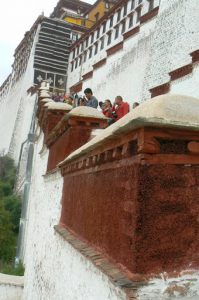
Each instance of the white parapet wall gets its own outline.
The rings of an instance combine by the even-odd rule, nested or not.
[[[3,274],[0,273],[0,300],[20,300],[22,299],[23,287],[23,277],[18,276],[14,276]]]

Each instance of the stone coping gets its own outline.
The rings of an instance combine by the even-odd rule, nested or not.
[[[71,110],[69,114],[68,113],[68,117],[78,116],[81,117],[90,118],[103,119],[107,119],[103,114],[103,113],[94,108],[90,107],[80,106],[78,107],[77,107]]]
[[[199,99],[187,96],[181,95],[175,95],[167,94],[156,97],[151,100],[145,101],[135,109],[134,109],[124,117],[117,122],[111,126],[105,129],[102,133],[98,135],[86,144],[81,147],[69,155],[64,161],[59,164],[59,167],[66,163],[74,160],[82,156],[99,147],[103,143],[108,141],[113,140],[117,137],[132,131],[139,128],[150,127],[163,128],[167,128],[184,129],[194,131],[199,131]]]
[[[49,110],[61,110],[68,111],[72,110],[72,106],[68,104],[64,103],[56,102],[52,101],[54,102],[49,101],[51,102],[45,104],[44,107],[48,109]]]
[[[12,285],[22,287],[24,286],[24,276],[14,276],[0,273],[0,284],[8,285]]]
[[[39,101],[42,103],[54,102],[52,99],[48,98],[45,98]]]

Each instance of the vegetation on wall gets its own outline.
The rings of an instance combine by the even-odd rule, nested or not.
[[[7,156],[0,156],[0,272],[6,272],[4,273],[14,274],[19,271],[13,269],[14,260],[16,253],[17,238],[19,229],[19,224],[21,212],[21,201],[20,197],[14,194],[14,187],[16,175],[16,169],[13,160]],[[21,269],[18,275],[24,272]]]

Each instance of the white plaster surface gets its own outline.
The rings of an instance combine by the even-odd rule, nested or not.
[[[4,99],[0,99],[0,140],[1,138],[0,147],[0,154],[3,150],[7,153],[9,151],[10,156],[13,157],[16,163],[18,162],[21,145],[27,138],[29,131],[36,99],[36,95],[31,96],[27,94],[27,90],[32,86],[33,80],[34,71],[33,66],[34,53],[35,43],[37,38],[37,34],[36,34],[31,53],[29,59],[26,71],[23,75],[12,87],[10,85],[9,91],[7,95]]]
[[[151,280],[145,287],[138,289],[137,300],[199,300],[199,274],[196,270],[192,272],[187,272],[181,273],[179,277],[168,278],[167,274],[162,274],[162,279],[157,279]]]
[[[23,287],[23,275],[22,277],[18,276],[14,276],[3,274],[0,273],[0,300],[20,300],[22,299]]]

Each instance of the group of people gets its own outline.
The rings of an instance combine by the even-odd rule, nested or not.
[[[57,95],[53,100],[57,102],[59,101],[64,102],[73,106],[74,107],[80,106],[84,106],[91,107],[97,109],[99,104],[99,106],[102,112],[108,119],[108,121],[109,125],[110,125],[117,121],[127,114],[130,110],[129,104],[123,100],[124,99],[120,96],[116,96],[114,103],[112,104],[110,100],[108,99],[103,102],[98,102],[97,98],[94,96],[92,90],[88,88],[84,90],[84,97],[77,97],[66,95]],[[139,104],[140,103],[134,102],[133,107],[134,108],[136,108]]]

